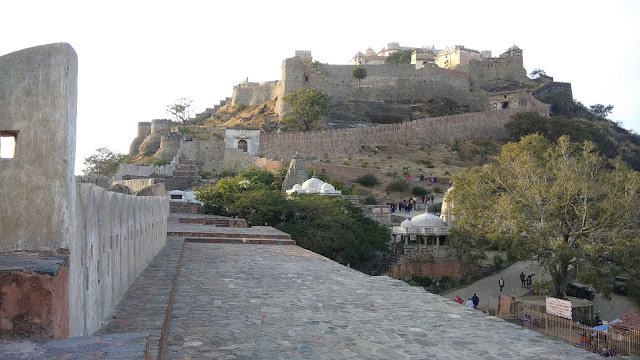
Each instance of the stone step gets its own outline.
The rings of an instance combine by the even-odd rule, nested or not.
[[[271,234],[249,233],[226,233],[204,232],[197,232],[175,231],[168,231],[167,236],[189,237],[208,238],[232,238],[266,240],[291,240],[290,235],[282,233],[283,234]],[[240,230],[241,228],[235,228]]]
[[[276,239],[260,238],[256,238],[220,237],[187,237],[184,242],[191,243],[214,243],[237,244],[251,244],[274,245],[296,245],[296,241],[289,239]]]

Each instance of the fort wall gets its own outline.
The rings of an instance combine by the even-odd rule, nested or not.
[[[75,215],[78,226],[76,232],[69,243],[69,324],[71,336],[91,335],[108,318],[118,301],[137,277],[166,243],[167,219],[169,212],[169,202],[166,196],[140,197],[111,192],[91,184],[79,184],[77,190],[78,195]]]
[[[0,158],[0,214],[0,250],[6,258],[28,253],[42,253],[42,259],[63,257],[69,259],[56,276],[56,282],[64,286],[52,296],[45,296],[36,288],[29,285],[12,291],[11,296],[19,296],[25,299],[39,299],[28,306],[42,314],[50,313],[52,308],[57,308],[55,326],[67,328],[43,333],[55,336],[91,335],[109,315],[117,302],[137,276],[166,242],[166,229],[169,206],[167,197],[139,197],[110,192],[93,184],[77,184],[74,174],[78,56],[69,44],[60,43],[34,47],[0,57],[0,135],[13,137],[15,141],[15,153],[11,158]],[[13,329],[16,335],[23,335],[24,327],[7,326],[4,320],[2,330]],[[46,178],[47,186],[33,180],[33,173]],[[15,321],[31,322],[37,327],[40,320],[23,317]],[[26,267],[24,255],[17,263]],[[12,270],[18,277],[25,269]],[[41,261],[29,255],[32,261]]]
[[[571,83],[561,82],[553,82],[553,81],[544,85],[532,92],[532,95],[537,98],[541,98],[544,99],[545,97],[552,96],[558,93],[562,93],[566,95],[569,99],[573,99]]]
[[[249,106],[256,106],[272,99],[278,96],[278,94],[282,92],[282,87],[278,81],[269,81],[271,82],[259,83],[251,83],[247,82],[239,84],[233,88],[233,92],[231,105],[234,106],[239,103],[242,103]]]
[[[549,106],[532,98],[526,106],[500,111],[490,111],[421,119],[402,123],[381,125],[375,127],[342,129],[310,132],[303,132],[267,133],[261,134],[260,156],[277,159],[290,159],[297,152],[303,157],[312,158],[353,154],[357,153],[362,146],[386,146],[393,143],[407,143],[425,145],[432,145],[444,143],[453,143],[455,139],[460,139],[476,137],[490,137],[502,140],[505,136],[504,124],[508,122],[513,114],[526,111],[533,111],[545,116],[549,116]]]
[[[151,122],[138,122],[138,126],[137,135],[132,142],[130,146],[129,155],[134,158],[139,152],[139,147],[142,143],[151,133]]]

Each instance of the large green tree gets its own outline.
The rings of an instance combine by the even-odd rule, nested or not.
[[[125,161],[127,157],[125,154],[115,153],[106,148],[98,148],[94,154],[84,159],[83,165],[84,165],[83,173],[86,175],[99,175],[111,177],[117,173],[119,166],[119,164]]]
[[[291,105],[291,109],[287,113],[284,119],[284,122],[300,128],[304,131],[310,131],[320,118],[330,112],[332,108],[330,96],[321,91],[314,88],[301,88],[284,96],[284,101]]]
[[[555,289],[555,296],[563,297],[567,283],[575,279],[592,285],[607,296],[611,289],[610,277],[623,270],[637,280],[640,242],[640,174],[631,170],[620,160],[608,161],[597,153],[595,145],[591,142],[573,143],[565,136],[559,138],[556,144],[539,135],[528,135],[518,142],[506,144],[497,158],[487,166],[472,169],[454,177],[454,188],[449,195],[454,204],[455,227],[478,239],[486,239],[503,248],[507,248],[518,257],[536,260],[551,276]]]
[[[316,195],[300,195],[288,200],[279,190],[278,179],[265,171],[253,168],[240,172],[238,176],[219,180],[215,186],[207,186],[196,189],[196,198],[204,202],[205,212],[215,214],[229,216],[236,215],[247,220],[250,225],[262,225],[267,224],[289,233],[300,246],[342,263],[356,264],[370,257],[373,251],[386,251],[390,236],[389,229],[366,217],[361,209],[347,201],[335,197]]]

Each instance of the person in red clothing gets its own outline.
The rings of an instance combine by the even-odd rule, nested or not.
[[[457,297],[453,300],[457,303],[462,304],[464,303],[464,300],[458,296],[456,296]]]

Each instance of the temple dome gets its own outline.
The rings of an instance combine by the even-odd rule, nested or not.
[[[303,189],[301,185],[299,184],[295,184],[292,189],[293,190],[301,190]]]
[[[374,51],[372,48],[368,48],[365,52],[365,55],[368,56],[372,56],[376,55],[375,49]]]
[[[444,222],[436,215],[428,213],[424,213],[416,216],[411,219],[411,223],[415,226],[420,227],[433,227],[446,226]]]
[[[324,183],[321,187],[321,190],[324,191],[335,191],[335,187],[332,185],[328,183]]]
[[[414,225],[411,220],[405,219],[407,220],[401,221],[403,222],[399,225],[404,228],[413,227]]]
[[[323,184],[326,184],[321,180],[317,178],[313,177],[312,178],[305,181],[302,185],[302,189],[307,190],[320,190]]]

